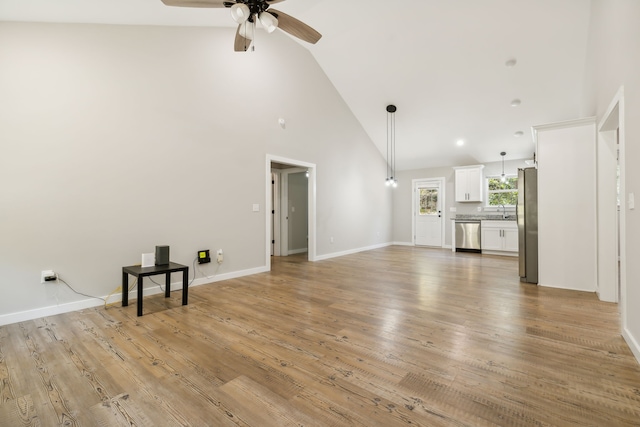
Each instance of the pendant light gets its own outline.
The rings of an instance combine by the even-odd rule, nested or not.
[[[504,183],[506,182],[506,177],[504,167],[504,157],[506,154],[506,152],[501,152],[500,154],[502,157],[502,167],[501,182]]]
[[[397,110],[396,106],[391,104],[386,107],[387,115],[387,176],[385,182],[387,186],[397,187],[397,180],[395,177],[395,165],[396,161],[395,146],[395,113]]]

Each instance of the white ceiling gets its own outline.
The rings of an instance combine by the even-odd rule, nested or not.
[[[534,150],[530,126],[579,118],[590,12],[590,0],[405,0],[399,2],[376,0],[288,0],[275,7],[302,20],[322,33],[324,37],[315,45],[305,44],[382,153],[386,153],[386,106],[391,103],[397,105],[396,122],[397,168],[401,170],[500,161],[500,151],[507,151],[506,160],[531,158]],[[227,10],[167,7],[157,0],[0,0],[0,21],[29,21],[159,25],[235,26]],[[505,67],[506,60],[517,58],[516,67]],[[521,99],[520,107],[510,106],[513,99]],[[462,147],[455,145],[460,138],[466,142]],[[523,137],[514,137],[516,131],[525,132]]]

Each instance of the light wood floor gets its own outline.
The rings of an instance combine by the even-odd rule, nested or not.
[[[8,426],[462,426],[640,426],[640,367],[619,334],[617,305],[599,302],[594,294],[557,290],[522,284],[517,279],[517,259],[407,247],[391,247],[315,263],[304,262],[304,255],[274,259],[272,272],[191,288],[189,306],[180,306],[180,291],[165,299],[160,294],[144,298],[145,316],[136,318],[136,306],[91,309],[0,327],[0,426]]]

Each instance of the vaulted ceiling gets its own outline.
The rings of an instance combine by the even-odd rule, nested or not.
[[[322,33],[323,37],[315,46],[300,42],[308,48],[381,152],[386,154],[387,132],[387,104],[397,105],[396,122],[397,168],[401,170],[500,161],[500,151],[507,151],[506,160],[531,158],[534,150],[530,126],[580,118],[591,1],[583,0],[405,0],[398,2],[375,0],[287,0],[278,4],[276,8],[307,23]],[[60,22],[230,27],[230,50],[234,24],[228,10],[167,7],[159,0],[1,0],[0,21]],[[509,60],[515,60],[515,66],[506,66]]]

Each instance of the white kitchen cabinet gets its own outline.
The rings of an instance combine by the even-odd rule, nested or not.
[[[483,253],[493,253],[503,255],[518,256],[518,231],[516,221],[495,221],[489,220],[481,222],[481,247]]]
[[[455,173],[455,194],[456,202],[482,202],[483,198],[483,175],[482,171],[485,165],[474,165],[476,166],[454,167]]]

